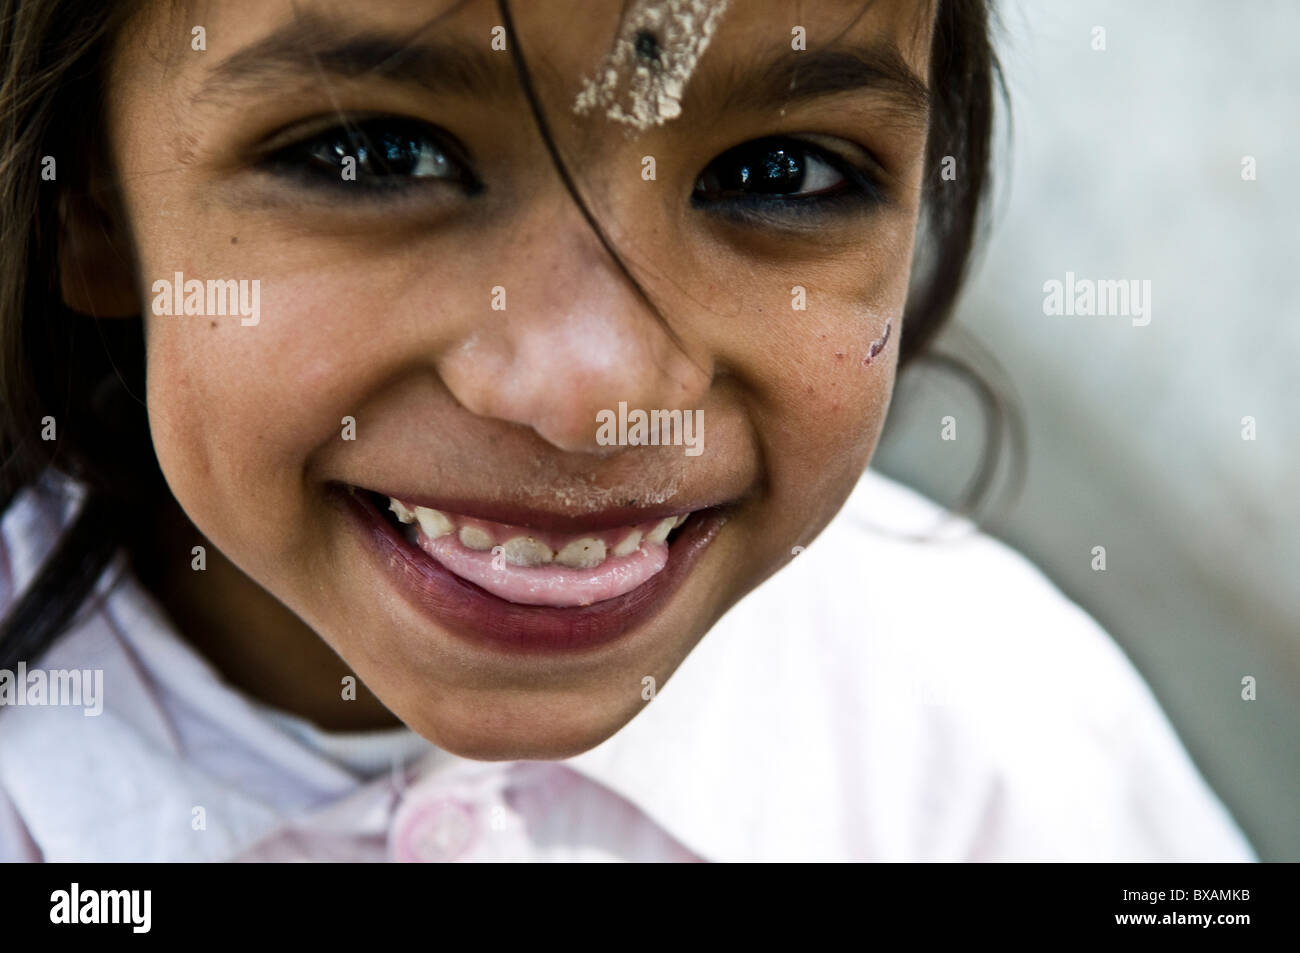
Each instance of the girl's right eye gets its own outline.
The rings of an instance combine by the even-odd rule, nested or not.
[[[472,193],[482,189],[450,136],[423,122],[393,117],[380,117],[338,125],[274,151],[261,161],[261,166],[275,174],[298,179],[307,185],[351,187],[369,190],[398,191],[436,182],[446,182],[457,185]]]

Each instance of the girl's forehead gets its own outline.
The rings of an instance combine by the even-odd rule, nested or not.
[[[693,97],[766,106],[765,98],[817,93],[832,80],[845,90],[861,87],[898,98],[900,106],[924,106],[933,4],[904,0],[846,0],[793,5],[784,0],[528,0],[502,4],[494,0],[342,0],[223,0],[179,5],[149,4],[118,44],[119,79],[128,82],[166,73],[173,88],[190,90],[197,105],[239,93],[349,80],[391,80],[423,86],[429,91],[485,100],[518,95],[516,56],[528,62],[535,85],[548,96],[560,96],[575,116],[596,115],[640,131],[676,119]]]

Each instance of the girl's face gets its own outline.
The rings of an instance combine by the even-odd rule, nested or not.
[[[711,43],[689,71],[710,3],[515,2],[516,50],[502,50],[495,3],[226,0],[179,13],[158,3],[124,31],[112,61],[109,104],[110,148],[138,261],[136,280],[147,324],[148,402],[156,452],[174,494],[197,527],[239,567],[305,621],[399,718],[439,746],[471,758],[552,758],[580,753],[618,731],[664,683],[721,614],[815,538],[843,503],[873,452],[890,399],[922,179],[931,16],[909,0],[802,5],[746,0],[713,17]],[[619,411],[698,411],[694,445],[616,445]],[[520,87],[511,56],[521,51],[563,162],[627,270],[623,272],[566,190]],[[244,282],[243,313],[166,314],[178,273],[185,280]],[[387,506],[387,496],[444,513],[414,545]],[[664,545],[646,537],[664,518],[692,514]],[[647,77],[679,69],[656,99],[637,99]],[[631,37],[632,59],[605,62],[618,35]],[[627,7],[649,37],[618,20]],[[231,639],[261,638],[231,623]]]

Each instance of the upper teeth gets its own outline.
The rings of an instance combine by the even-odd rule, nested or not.
[[[451,532],[454,528],[451,522],[444,514],[439,511],[425,507],[417,506],[414,510],[414,516],[424,533],[431,539],[436,539]]]
[[[503,546],[503,555],[508,563],[519,566],[531,566],[542,565],[552,562],[554,555],[550,547],[531,536],[527,537],[519,536],[508,540]]]
[[[491,536],[483,530],[477,527],[467,525],[462,527],[459,532],[459,538],[462,544],[471,549],[481,551],[491,550],[493,544]]]
[[[544,541],[533,535],[512,535],[498,546],[489,530],[470,521],[458,527],[447,514],[429,507],[419,506],[410,507],[395,498],[390,498],[389,508],[403,524],[417,523],[423,536],[433,540],[455,533],[461,544],[470,550],[499,552],[508,564],[521,567],[533,567],[554,564],[571,568],[589,569],[598,567],[609,557],[626,557],[635,553],[645,544],[663,544],[671,531],[685,522],[689,514],[663,518],[647,532],[644,525],[630,529],[616,544],[614,534],[606,534],[606,539],[590,536],[569,540],[556,552]]]
[[[555,561],[561,565],[573,568],[594,568],[602,564],[606,557],[606,547],[604,541],[593,538],[583,538],[573,541],[564,546],[555,557]]]
[[[642,535],[641,531],[634,529],[620,542],[613,548],[613,556],[618,557],[629,555],[638,549],[642,539]]]
[[[667,517],[660,521],[656,526],[646,537],[647,541],[655,543],[663,542],[671,530],[677,525],[676,521],[676,517]]]

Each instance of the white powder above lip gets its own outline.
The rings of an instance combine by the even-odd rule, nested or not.
[[[614,45],[592,77],[586,77],[572,109],[580,116],[602,107],[608,119],[644,131],[679,117],[686,86],[707,47],[730,0],[637,0],[626,13]]]

